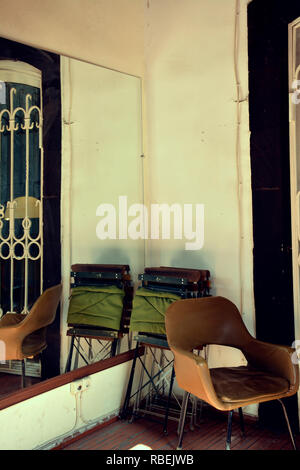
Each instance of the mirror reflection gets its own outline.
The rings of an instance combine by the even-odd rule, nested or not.
[[[142,240],[130,240],[120,234],[121,227],[111,236],[109,223],[104,220],[103,207],[117,208],[120,196],[125,196],[129,205],[143,203],[143,184],[141,96],[140,78],[123,73],[43,51],[0,38],[0,277],[0,305],[3,328],[11,322],[18,326],[22,324],[41,295],[51,287],[62,284],[61,300],[54,321],[45,321],[39,324],[38,332],[30,330],[31,340],[36,342],[31,354],[23,362],[20,355],[12,355],[0,364],[1,397],[49,378],[124,351],[132,346],[128,327],[135,279],[144,266],[144,245]],[[101,219],[103,226],[102,237],[97,232],[97,225]]]

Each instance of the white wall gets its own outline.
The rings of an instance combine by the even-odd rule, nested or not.
[[[63,296],[63,310],[61,326],[62,344],[61,366],[64,370],[69,341],[66,336],[67,316],[69,301],[70,266],[77,263],[104,264],[129,264],[134,281],[144,266],[144,241],[128,239],[119,240],[118,219],[119,196],[127,196],[128,206],[134,203],[143,203],[143,182],[142,139],[141,84],[139,78],[64,57],[61,60],[63,142],[62,161],[62,195],[61,199],[62,219],[62,270],[64,291]],[[116,210],[117,239],[100,240],[96,234],[97,224],[104,218],[95,215],[100,204],[112,204]]]
[[[210,269],[213,280],[213,294],[226,296],[242,308],[243,317],[251,333],[255,332],[253,299],[252,230],[248,104],[246,100],[241,103],[242,114],[240,140],[241,185],[238,180],[236,147],[237,125],[236,88],[234,70],[234,44],[235,0],[100,0],[96,3],[92,0],[43,1],[37,8],[37,1],[31,0],[25,3],[18,0],[12,4],[4,0],[0,0],[2,21],[0,35],[35,46],[72,56],[125,72],[145,77],[143,86],[146,111],[144,118],[146,199],[148,203],[205,203],[205,243],[201,251],[184,251],[184,241],[147,241],[146,265],[168,265]],[[103,256],[94,233],[96,222],[95,211],[101,197],[107,194],[108,201],[113,203],[123,177],[131,174],[132,166],[120,167],[114,174],[118,179],[105,179],[103,187],[98,181],[108,170],[108,160],[100,160],[101,146],[96,139],[102,128],[107,132],[106,121],[98,110],[95,98],[104,99],[106,93],[112,90],[97,87],[97,74],[83,64],[71,61],[71,85],[69,61],[62,59],[63,106],[63,195],[62,206],[63,278],[65,286],[62,325],[62,368],[65,364],[67,346],[65,334],[69,267],[74,262],[110,262],[110,257]],[[246,0],[241,0],[239,56],[238,62],[243,100],[248,96],[248,85]],[[234,350],[225,351],[221,348],[215,348],[210,359],[213,364],[243,363],[243,358]],[[135,161],[134,166],[137,185],[132,186],[134,202],[140,202],[140,182]],[[87,129],[80,117],[88,97],[91,108],[83,112],[90,117]],[[239,205],[237,195],[239,185],[241,190],[241,210],[242,233],[239,228]],[[140,245],[133,243],[130,247],[132,255],[140,258]],[[87,155],[87,131],[95,137]],[[125,103],[118,108],[121,114],[130,104]],[[12,430],[2,446],[8,446]],[[17,415],[9,415],[12,423]],[[132,104],[137,112],[137,101]],[[136,264],[136,273],[141,269]],[[82,77],[86,86],[82,88]]]
[[[247,0],[241,0],[238,21],[238,48],[236,53],[238,74],[241,85],[240,124],[238,128],[234,41],[235,37],[236,0],[163,0],[148,0],[146,11],[145,42],[145,70],[146,146],[146,197],[149,205],[153,203],[205,204],[204,228],[204,247],[197,251],[186,251],[184,247],[185,240],[148,240],[146,247],[146,266],[162,265],[209,269],[212,277],[212,294],[225,296],[237,305],[250,332],[255,335],[255,318],[253,288],[253,273],[252,206],[248,115],[247,10]],[[236,349],[224,347],[209,346],[209,366],[246,365],[245,357]],[[246,413],[257,415],[257,406],[247,407]]]
[[[64,385],[2,410],[0,414],[0,425],[3,432],[0,435],[0,450],[20,450],[49,449],[60,443],[65,439],[91,428],[114,416],[118,415],[124,400],[131,365],[131,361],[86,377],[87,381],[82,381],[84,390],[74,394],[79,381]],[[84,388],[87,382],[89,388]]]
[[[203,249],[196,251],[186,251],[182,240],[148,240],[146,265],[165,265],[209,269],[212,276],[212,294],[226,296],[242,309],[243,317],[251,332],[255,333],[252,274],[252,218],[248,110],[247,99],[241,105],[240,154],[241,178],[238,182],[236,141],[237,135],[237,93],[234,70],[235,0],[222,0],[149,0],[146,12],[145,41],[146,66],[145,79],[145,90],[147,114],[147,203],[205,204],[205,237]],[[239,17],[239,44],[238,65],[243,100],[248,95],[247,32],[246,1],[241,1],[241,9]],[[229,361],[239,358],[232,350],[228,356]],[[241,190],[241,204],[238,199],[238,186]],[[226,354],[222,352],[222,359],[226,363]],[[239,218],[241,217],[241,232]]]
[[[148,203],[205,203],[205,247],[197,252],[185,252],[182,241],[148,241],[146,265],[162,264],[209,268],[213,277],[213,293],[227,296],[242,308],[245,322],[251,331],[255,332],[252,275],[252,237],[248,110],[247,100],[242,103],[241,145],[242,233],[239,232],[239,218],[237,194],[238,184],[236,158],[236,90],[234,72],[234,42],[235,0],[144,0],[103,0],[96,2],[83,0],[45,1],[40,4],[32,0],[25,3],[18,0],[13,5],[7,1],[0,0],[2,21],[0,31],[2,36],[128,72],[142,75],[145,67],[144,97],[147,107],[144,124],[146,148],[146,194]],[[241,0],[239,66],[243,98],[247,98],[247,35],[246,0]],[[86,235],[86,228],[82,226],[77,232],[73,230],[73,242],[82,250],[82,234]],[[75,165],[72,180],[76,186],[76,171],[87,174],[89,168],[80,166],[80,157]],[[83,259],[91,253],[81,251]],[[240,257],[239,243],[242,239],[242,252]],[[63,172],[68,163],[63,159]],[[91,192],[89,202],[95,199]],[[65,136],[63,146],[68,146]],[[77,216],[82,219],[82,210]]]
[[[0,28],[0,36],[57,53],[84,60],[100,65],[141,76],[143,72],[143,0],[29,0],[25,2],[21,0],[15,0],[13,3],[7,0],[0,0],[1,23]]]
[[[185,0],[149,0],[145,5],[145,61],[144,98],[146,111],[144,115],[145,175],[145,197],[149,210],[152,203],[205,204],[205,234],[204,247],[197,251],[188,251],[184,249],[185,240],[146,240],[146,265],[165,265],[209,269],[212,277],[212,294],[228,297],[240,308],[245,322],[251,333],[255,334],[253,292],[251,184],[248,117],[247,48],[247,30],[246,1],[242,0],[238,26],[239,44],[236,64],[241,83],[241,123],[239,131],[239,150],[237,154],[237,92],[234,61],[235,0]],[[95,236],[95,208],[102,202],[117,204],[118,195],[128,194],[131,202],[142,202],[141,165],[134,158],[121,160],[122,148],[114,138],[118,133],[114,116],[128,117],[127,133],[134,115],[130,114],[133,107],[138,114],[135,91],[124,100],[124,95],[113,82],[126,84],[136,91],[137,79],[79,62],[62,58],[62,70],[64,118],[63,141],[63,250],[64,282],[68,288],[69,265],[76,262],[128,262],[127,253],[132,260],[134,277],[143,269],[143,243],[128,240],[100,242]],[[210,365],[245,364],[244,356],[236,350],[229,348],[210,347]],[[63,349],[62,368],[65,363],[68,343],[65,336],[68,295],[65,291],[62,330]],[[64,215],[64,204],[69,204],[70,219]],[[101,108],[106,109],[109,102],[112,112],[101,114]],[[68,259],[68,242],[65,236],[69,238],[71,251]],[[125,183],[129,176],[130,184]]]

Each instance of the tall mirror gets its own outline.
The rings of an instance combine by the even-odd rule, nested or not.
[[[0,39],[0,224],[0,274],[1,278],[0,305],[2,318],[8,313],[25,316],[38,296],[48,288],[61,282],[63,286],[62,300],[54,322],[47,329],[47,349],[40,355],[25,360],[26,387],[65,372],[72,341],[69,331],[68,321],[72,278],[71,273],[73,265],[123,265],[129,267],[126,279],[134,281],[144,265],[144,241],[129,236],[126,228],[128,208],[143,203],[143,180],[141,82],[139,77],[134,76],[40,50],[4,39]],[[0,363],[0,398],[20,389],[21,363],[17,359]],[[88,337],[74,352],[69,369],[86,365],[83,355],[87,353],[91,360],[100,360],[98,353],[91,353],[91,341]],[[129,335],[123,333],[120,337],[115,354],[130,347]],[[122,289],[122,281],[113,288]]]

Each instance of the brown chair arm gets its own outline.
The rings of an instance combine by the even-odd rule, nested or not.
[[[178,385],[183,389],[212,405],[218,409],[223,409],[221,401],[218,398],[215,392],[207,363],[202,357],[182,349],[173,349],[171,346],[174,356],[174,363],[175,373]]]
[[[262,370],[287,379],[291,388],[299,388],[299,368],[298,363],[293,363],[293,356],[295,349],[287,346],[277,345],[257,340],[253,338],[243,350],[243,352],[248,362],[249,366]]]

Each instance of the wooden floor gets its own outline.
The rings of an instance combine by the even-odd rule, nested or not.
[[[162,423],[153,420],[148,416],[138,418],[131,422],[118,420],[98,430],[81,437],[73,442],[59,446],[65,450],[128,450],[138,444],[144,444],[155,450],[176,450],[178,437],[177,432],[178,422],[169,419],[168,434],[164,436]],[[227,423],[225,413],[213,413],[209,407],[204,409],[201,422],[191,431],[187,423],[183,444],[183,450],[224,450]],[[264,429],[254,420],[245,420],[245,426],[246,436],[242,438],[238,419],[235,415],[233,423],[232,442],[231,450],[291,450],[292,446],[287,432]],[[13,393],[21,388],[21,377],[16,375],[0,373],[0,399]],[[27,386],[40,381],[40,379],[27,377],[26,382]],[[295,436],[298,449],[300,449],[300,435]]]
[[[128,450],[139,443],[149,446],[152,450],[175,450],[177,443],[177,422],[170,420],[168,428],[168,435],[164,435],[162,424],[150,420],[148,416],[139,418],[132,422],[118,420],[97,431],[91,433],[64,447],[64,450]],[[276,432],[269,429],[263,429],[253,420],[246,420],[245,425],[246,436],[242,438],[240,430],[239,421],[236,416],[233,422],[232,441],[231,450],[293,450],[288,432]],[[184,435],[183,450],[224,450],[227,424],[225,414],[217,415],[206,412],[200,425],[192,431],[186,425],[186,431]],[[300,450],[300,436],[296,435],[297,446]]]
[[[21,376],[17,375],[0,372],[0,399],[4,398],[21,389]],[[29,386],[34,384],[41,381],[39,378],[30,377],[26,377],[26,386]]]

